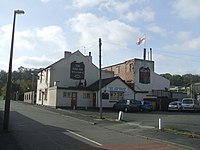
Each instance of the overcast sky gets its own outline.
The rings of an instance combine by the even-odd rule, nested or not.
[[[155,71],[159,74],[163,73],[180,74],[192,73],[193,74],[200,74],[200,9],[200,0],[0,0],[0,6],[1,10],[0,17],[0,70],[8,71],[9,58],[11,38],[13,18],[13,12],[17,9],[24,9],[25,15],[17,15],[16,24],[13,63],[13,70],[17,70],[21,66],[28,68],[37,68],[46,67],[62,58],[65,50],[73,52],[79,50],[85,55],[92,51],[93,63],[98,66],[98,39],[102,38],[102,67],[104,67],[118,63],[124,62],[126,60],[134,58],[143,58],[143,52],[144,44],[137,46],[136,42],[138,38],[146,34],[146,47],[148,52],[150,46],[153,50],[153,59],[155,62]]]

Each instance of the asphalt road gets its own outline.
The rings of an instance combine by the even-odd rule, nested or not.
[[[149,139],[137,135],[129,134],[119,130],[124,124],[120,122],[114,122],[106,120],[100,120],[93,118],[91,119],[98,124],[93,123],[87,119],[79,118],[81,115],[70,111],[70,112],[63,113],[63,111],[53,111],[40,107],[29,105],[22,103],[15,102],[11,102],[10,123],[10,130],[22,150],[42,150],[46,149],[51,150],[109,150],[113,149],[118,150],[145,149],[152,150],[150,149],[165,150],[173,150],[182,149],[165,143],[161,143],[161,141]],[[1,100],[0,105],[0,110],[3,110],[3,104]],[[75,117],[67,114],[75,114],[79,117]]]

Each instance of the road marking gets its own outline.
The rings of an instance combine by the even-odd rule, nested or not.
[[[95,141],[81,135],[69,130],[65,130],[68,132],[81,138],[86,140],[99,146],[101,146],[103,145]]]

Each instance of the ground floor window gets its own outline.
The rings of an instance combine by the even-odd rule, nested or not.
[[[71,98],[71,92],[63,92],[63,97],[66,98]]]
[[[83,93],[83,98],[90,99],[90,93]]]
[[[42,98],[42,90],[39,90],[39,100],[43,99]]]
[[[112,91],[114,92],[110,92],[110,100],[122,100],[124,97],[124,92],[116,92]]]
[[[47,100],[47,97],[48,91],[49,90],[45,89],[44,96],[44,100]]]

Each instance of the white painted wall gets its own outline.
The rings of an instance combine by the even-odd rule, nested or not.
[[[74,87],[78,85],[79,84],[79,80],[75,80],[70,78],[70,66],[72,62],[76,61],[77,63],[82,62],[84,63],[85,67],[85,77],[87,85],[88,86],[90,85],[99,79],[99,71],[97,67],[86,57],[83,55],[78,51],[77,51],[70,56],[70,57],[62,59],[62,60],[57,63],[53,64],[51,68],[51,82],[59,81],[58,84],[58,86],[63,87],[68,87],[72,86]],[[114,75],[110,72],[103,71],[102,74],[102,78],[108,78],[113,76]]]
[[[88,86],[92,84],[98,80],[99,78],[99,69],[90,61],[92,60],[91,56],[84,56],[80,51],[76,51],[74,54],[68,53],[66,57],[62,59],[43,70],[38,74],[39,78],[37,82],[37,98],[36,103],[38,104],[42,104],[42,101],[43,101],[43,105],[47,105],[54,106],[56,105],[55,100],[58,100],[58,105],[64,105],[65,101],[63,101],[59,100],[60,96],[62,96],[59,92],[57,93],[58,99],[53,99],[57,96],[54,94],[56,94],[54,90],[50,92],[50,87],[56,86],[63,87],[75,87],[79,85],[79,80],[75,80],[70,78],[70,66],[72,62],[76,61],[77,63],[82,62],[84,63],[85,67],[85,77],[87,85],[85,86]],[[45,89],[49,89],[48,90],[47,100],[40,100],[39,99],[39,92],[40,90],[45,91]],[[103,71],[102,72],[102,79],[106,78],[113,77],[113,72]],[[40,80],[42,76],[42,83]],[[57,83],[56,85],[54,84]]]
[[[132,99],[134,98],[134,94],[133,90],[128,87],[124,82],[119,79],[117,79],[115,80],[106,86],[102,88],[102,92],[104,92],[105,91],[109,93],[109,99],[102,99],[102,107],[113,107],[113,105],[119,100],[110,100],[110,93],[112,90],[110,89],[113,89],[115,91],[114,89],[125,89],[124,92],[124,98],[126,99],[130,99],[128,98]],[[99,90],[98,92],[98,96],[97,107],[100,107],[100,103]]]
[[[136,59],[135,62],[134,66],[135,70],[135,90],[138,91],[144,91],[161,90],[165,90],[166,87],[168,89],[170,86],[170,82],[167,78],[166,80],[165,78],[160,76],[154,72],[154,62],[152,61],[145,61]],[[149,67],[150,71],[150,83],[148,84],[143,84],[139,82],[139,68],[141,67]]]

